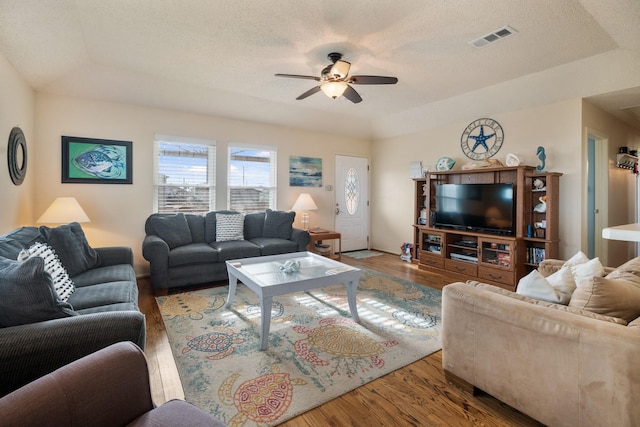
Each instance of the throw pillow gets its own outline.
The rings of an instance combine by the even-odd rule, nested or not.
[[[536,269],[520,280],[517,287],[516,293],[522,295],[538,300],[565,305],[569,303],[576,286],[570,267],[564,267],[549,276],[545,277]]]
[[[230,214],[216,213],[216,241],[244,240],[244,215],[241,213]]]
[[[180,213],[179,214],[167,216],[155,216],[151,219],[151,223],[155,231],[156,235],[166,242],[170,249],[186,245],[192,242],[191,232],[186,218],[184,214]]]
[[[67,270],[68,274],[72,277],[97,266],[100,264],[99,254],[90,246],[79,223],[73,221],[72,223],[51,228],[42,225],[39,229],[47,244],[49,244],[55,251],[63,265]]]
[[[577,253],[573,255],[570,259],[565,262],[563,266],[567,266],[569,267],[588,262],[590,260],[589,259],[582,251],[578,251]]]
[[[636,276],[640,277],[640,257],[636,257],[616,268],[613,272],[610,273],[605,277],[610,278],[617,278],[620,276],[626,275],[626,273],[632,274]]]
[[[45,244],[41,243],[36,243],[28,249],[21,251],[18,257],[18,261],[24,261],[29,258],[36,256],[42,258],[45,262],[44,267],[45,271],[51,275],[56,293],[63,302],[66,302],[71,294],[75,291],[75,287],[66,270],[60,261],[52,248]]]
[[[265,221],[263,231],[263,237],[273,238],[290,239],[293,227],[292,227],[295,217],[295,212],[274,211],[270,209],[266,209]]]
[[[580,264],[574,265],[570,267],[576,284],[583,280],[588,279],[595,276],[600,277],[604,277],[605,275],[604,267],[602,265],[598,257]]]
[[[640,287],[636,284],[626,280],[618,279],[610,279],[595,276],[577,283],[577,288],[572,297],[569,306],[585,310],[604,315],[621,318],[629,322],[640,316]]]
[[[23,261],[11,260],[0,256],[0,327],[8,327],[77,315],[70,304],[61,301],[55,291],[51,277],[44,269],[44,260],[39,257],[33,257]]]

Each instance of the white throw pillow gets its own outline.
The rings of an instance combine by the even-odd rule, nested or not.
[[[581,251],[579,251],[562,265],[565,266],[569,267],[585,263],[589,261],[589,258]]]
[[[244,240],[244,214],[240,213],[228,214],[216,213],[216,241]]]
[[[571,270],[574,280],[579,287],[580,282],[584,280],[589,279],[593,277],[604,277],[605,275],[604,267],[602,265],[598,257],[581,264],[570,266]]]
[[[566,305],[569,303],[572,293],[577,288],[570,267],[562,267],[561,269],[545,278],[538,270],[534,270],[519,281],[516,292],[518,294],[530,297],[538,300]]]
[[[43,243],[34,243],[30,248],[22,250],[18,256],[18,260],[23,261],[29,258],[37,256],[44,259],[44,270],[51,275],[56,293],[63,302],[67,302],[71,294],[75,291],[75,287],[66,270],[60,261],[53,248]]]

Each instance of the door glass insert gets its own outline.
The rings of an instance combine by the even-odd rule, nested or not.
[[[344,202],[347,210],[350,215],[354,215],[357,210],[359,202],[360,185],[359,178],[357,172],[354,168],[350,168],[347,172],[345,177],[345,181]]]

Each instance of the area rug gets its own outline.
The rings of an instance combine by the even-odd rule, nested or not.
[[[342,252],[341,255],[342,255],[351,257],[357,259],[363,259],[373,257],[380,256],[384,254],[383,252],[380,252],[368,250],[358,250],[360,251]]]
[[[441,307],[441,292],[433,289],[363,268],[357,294],[357,305],[361,323],[352,322],[349,310],[345,284],[339,284],[313,290],[308,293],[297,293],[274,298],[268,350],[259,352],[260,311],[258,295],[239,283],[231,309],[225,308],[228,286],[195,291],[157,298],[187,400],[231,426],[269,426],[278,424],[397,369],[407,365],[440,349]]]

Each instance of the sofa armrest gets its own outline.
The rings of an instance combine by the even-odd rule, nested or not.
[[[50,374],[31,383],[0,400],[0,419],[7,425],[45,425],[68,426],[72,425],[111,426],[127,425],[143,414],[153,409],[146,359],[141,350],[129,342],[121,342],[98,351],[63,367]]]
[[[538,267],[538,271],[545,277],[549,276],[559,270],[564,265],[565,261],[556,259],[546,259],[541,261]]]
[[[290,240],[298,244],[298,251],[306,251],[310,241],[310,234],[306,231],[301,229],[293,228]]]
[[[120,246],[116,246],[112,247],[103,247],[95,248],[99,255],[100,259],[100,267],[107,266],[123,264],[128,264],[132,266],[134,261],[133,252],[130,247]]]
[[[551,425],[602,425],[602,418],[606,417],[611,425],[640,425],[640,407],[636,404],[640,393],[640,367],[634,362],[640,355],[640,329],[552,308],[515,297],[513,293],[496,292],[472,283],[454,283],[444,287],[442,309],[443,331],[443,369],[544,423]]]
[[[62,366],[98,350],[120,341],[130,341],[144,349],[146,334],[145,316],[139,311],[117,311],[81,315],[0,329],[0,395],[4,395],[33,380],[49,373]]]
[[[146,235],[143,241],[142,248],[143,257],[150,263],[150,273],[152,286],[155,290],[168,289],[169,254],[169,245],[162,239],[155,235]]]

